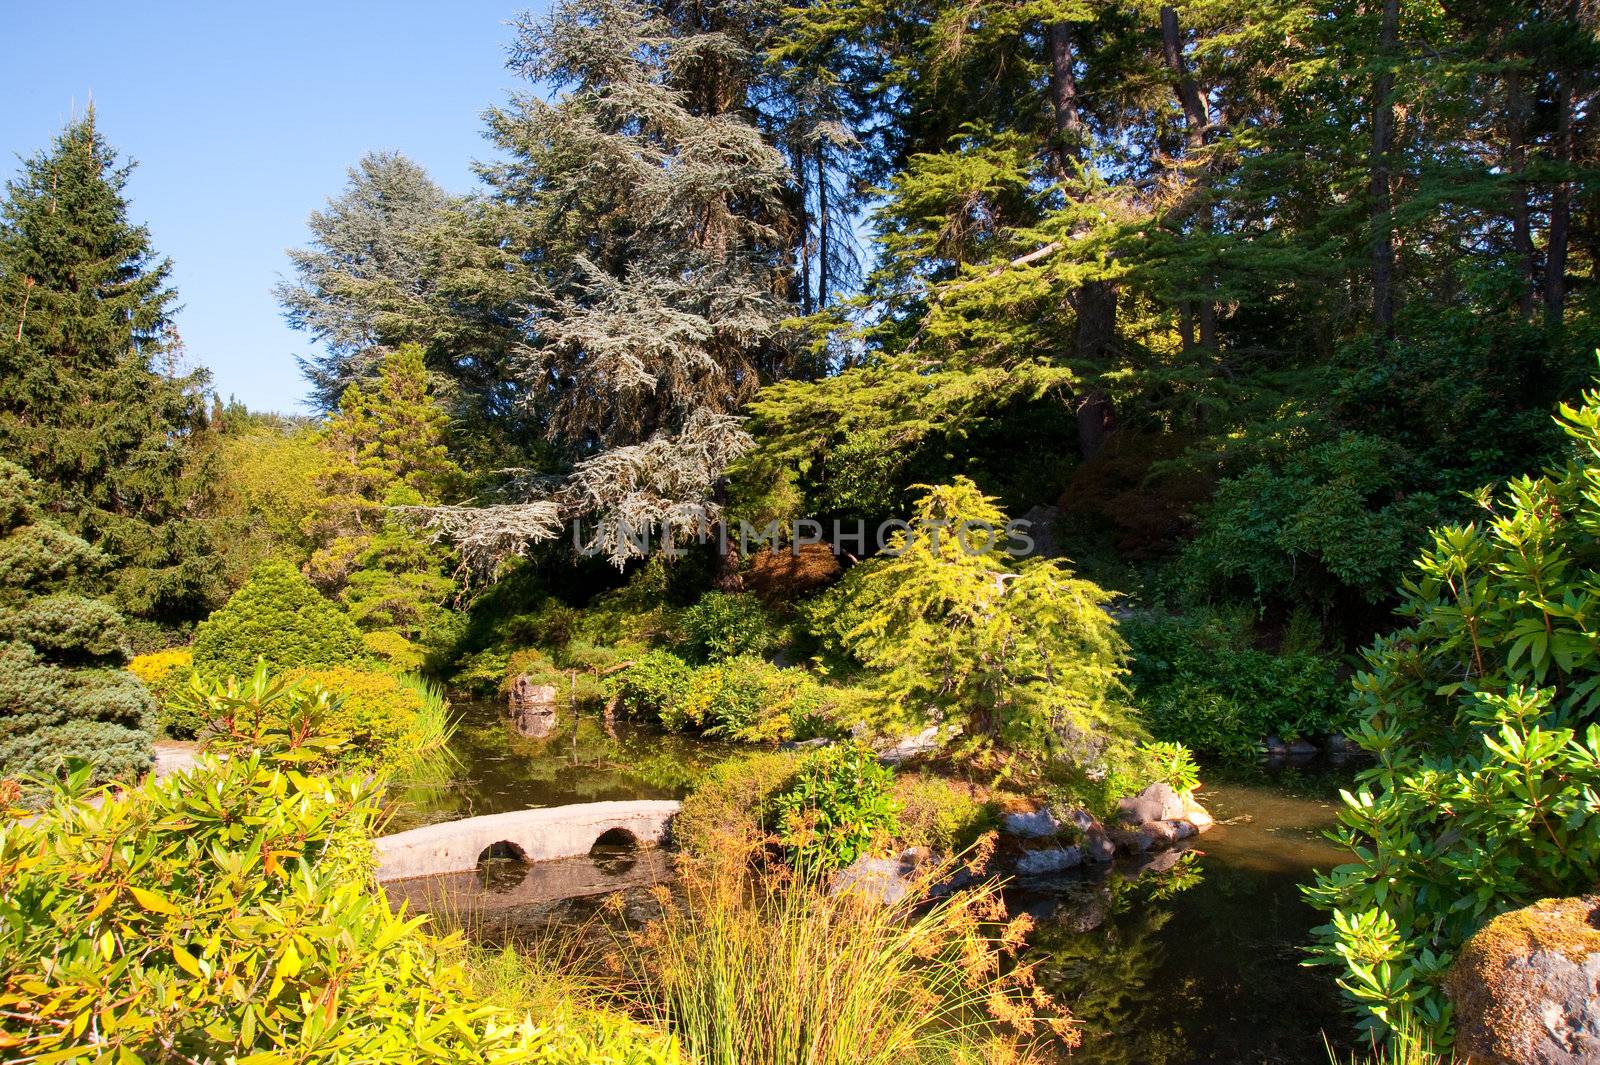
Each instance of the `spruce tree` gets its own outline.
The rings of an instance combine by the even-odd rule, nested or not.
[[[169,284],[170,261],[156,257],[147,230],[130,222],[124,191],[130,171],[101,137],[92,111],[67,126],[50,148],[25,161],[0,208],[0,377],[0,454],[26,468],[39,483],[44,505],[63,524],[113,560],[111,590],[124,610],[167,618],[199,617],[219,592],[203,527],[190,517],[205,474],[193,468],[193,438],[205,430],[204,372],[177,373],[180,351],[170,318],[176,294]]]
[[[322,500],[309,520],[309,530],[318,545],[308,564],[309,577],[327,594],[336,595],[363,629],[394,631],[411,640],[427,640],[445,616],[444,602],[456,591],[453,553],[415,528],[399,508],[435,505],[455,498],[466,479],[448,451],[448,416],[432,393],[421,347],[408,344],[387,356],[369,388],[351,384],[318,440],[328,465],[316,483]]]
[[[18,466],[0,459],[0,779],[58,772],[67,758],[82,758],[96,765],[96,780],[134,777],[149,768],[153,700],[136,677],[120,668],[126,660],[124,621],[108,603],[78,593],[108,563],[105,555],[49,519],[38,504],[39,486]]]

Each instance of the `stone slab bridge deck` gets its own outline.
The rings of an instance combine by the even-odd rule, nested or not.
[[[425,826],[376,839],[379,882],[474,870],[483,856],[505,857],[531,863],[587,855],[598,841],[631,843],[641,847],[664,845],[670,838],[670,822],[681,806],[671,799],[599,802],[508,812]]]

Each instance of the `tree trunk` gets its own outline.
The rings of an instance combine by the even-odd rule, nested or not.
[[[1394,278],[1395,256],[1392,226],[1391,159],[1394,119],[1394,62],[1397,56],[1399,0],[1383,0],[1378,55],[1381,68],[1374,78],[1370,172],[1371,276],[1373,291],[1372,311],[1375,340],[1380,349],[1385,348],[1394,335]]]
[[[1180,27],[1177,13],[1171,5],[1160,8],[1160,20],[1165,61],[1173,78],[1175,92],[1185,117],[1185,163],[1192,162],[1194,157],[1202,153],[1206,143],[1206,134],[1210,119],[1207,106],[1197,84],[1187,69],[1183,58]],[[1214,352],[1217,347],[1215,302],[1208,296],[1199,302],[1197,317],[1200,347]],[[1212,229],[1212,210],[1207,204],[1200,212],[1196,223],[1202,232],[1209,235]],[[1214,287],[1214,279],[1208,269],[1201,278],[1202,288],[1209,293]]]
[[[1051,92],[1057,130],[1060,169],[1064,178],[1071,177],[1080,158],[1082,122],[1077,103],[1074,64],[1074,55],[1069,24],[1056,23],[1049,26],[1047,34],[1050,51]]]
[[[1521,317],[1530,322],[1534,317],[1536,289],[1536,253],[1532,236],[1528,186],[1525,179],[1526,161],[1526,134],[1528,103],[1520,72],[1512,70],[1506,76],[1507,143],[1508,147],[1507,169],[1511,176],[1511,215],[1513,242],[1520,278],[1518,298]]]
[[[1094,365],[1104,365],[1114,347],[1118,292],[1114,282],[1093,281],[1082,285],[1077,294],[1077,322],[1075,346],[1080,358]],[[1100,455],[1107,439],[1115,427],[1115,411],[1107,393],[1097,383],[1085,391],[1077,412],[1077,423],[1081,457],[1087,462]]]
[[[1545,278],[1545,317],[1547,328],[1557,328],[1562,324],[1566,291],[1566,276],[1572,205],[1572,184],[1568,174],[1563,173],[1553,192],[1547,240],[1547,252]],[[1575,141],[1573,117],[1575,102],[1570,76],[1564,74],[1557,81],[1557,157],[1564,170],[1570,167],[1575,156]]]
[[[1050,63],[1051,98],[1055,116],[1060,169],[1063,180],[1070,181],[1082,161],[1083,124],[1078,105],[1070,24],[1054,23],[1047,28]],[[1094,281],[1083,284],[1075,295],[1076,323],[1074,353],[1080,366],[1102,368],[1114,345],[1117,307],[1117,287],[1110,281]],[[1114,425],[1114,409],[1099,380],[1091,379],[1080,397],[1077,418],[1081,457],[1086,461],[1099,455]]]
[[[827,307],[830,282],[830,269],[828,179],[823,145],[820,139],[814,152],[817,177],[818,217],[818,288],[816,306],[819,310]]]

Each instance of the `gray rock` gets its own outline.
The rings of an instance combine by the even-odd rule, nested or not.
[[[1184,814],[1183,800],[1171,786],[1165,783],[1157,783],[1149,786],[1137,796],[1119,800],[1119,817],[1123,822],[1134,825],[1140,825],[1150,822],[1181,818]]]
[[[1177,826],[1181,824],[1189,827],[1186,822],[1171,820],[1157,820],[1148,822],[1140,826],[1138,831],[1150,838],[1152,847],[1160,848],[1169,847],[1179,839]]]
[[[939,726],[931,725],[917,734],[901,738],[890,747],[879,752],[878,757],[881,762],[891,765],[898,765],[917,757],[937,751],[942,745]]]
[[[1288,755],[1292,758],[1306,758],[1314,756],[1320,751],[1317,745],[1306,739],[1301,738],[1294,741],[1288,745]]]
[[[1142,853],[1150,849],[1154,841],[1151,835],[1139,829],[1133,830],[1113,830],[1108,834],[1116,850],[1121,853],[1131,854]]]
[[[1470,939],[1458,956],[1445,985],[1454,1003],[1457,1057],[1478,1065],[1593,1065],[1600,1060],[1600,895],[1579,898],[1549,899],[1496,917]]]
[[[1002,828],[1008,834],[1025,838],[1047,838],[1058,834],[1066,827],[1047,807],[1031,811],[1017,811],[1005,814],[1002,820]]]
[[[1114,858],[1116,850],[1115,845],[1108,836],[1104,827],[1092,814],[1082,809],[1072,809],[1065,813],[1063,820],[1078,830],[1081,838],[1080,848],[1085,862],[1100,863],[1109,862]]]
[[[912,892],[919,868],[930,858],[927,848],[913,847],[895,857],[885,858],[861,856],[849,866],[833,875],[829,887],[830,893],[836,895],[853,893],[887,905],[899,902]]]
[[[1082,846],[1082,850],[1086,861],[1096,863],[1105,863],[1113,860],[1116,852],[1115,844],[1103,829],[1097,829],[1085,834]]]
[[[778,747],[779,751],[809,750],[832,745],[833,740],[823,737],[810,738],[812,739],[795,741],[795,740],[781,742]]]
[[[1016,861],[1016,871],[1020,876],[1038,876],[1062,871],[1076,867],[1082,863],[1082,856],[1079,846],[1070,846],[1062,848],[1055,848],[1027,851]]]
[[[1325,751],[1331,755],[1336,754],[1342,754],[1346,755],[1360,753],[1362,749],[1356,741],[1341,733],[1332,733],[1325,738],[1323,746]]]
[[[1190,823],[1198,834],[1203,834],[1215,826],[1215,818],[1191,795],[1185,795],[1184,800],[1184,820]]]
[[[534,684],[528,675],[520,674],[513,682],[509,697],[509,707],[514,726],[521,735],[537,739],[547,738],[557,728],[557,708],[558,691],[555,686]]]

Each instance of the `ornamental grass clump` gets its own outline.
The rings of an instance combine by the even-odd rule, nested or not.
[[[753,884],[744,873],[747,862],[689,863],[678,897],[662,887],[656,894],[663,914],[636,933],[618,933],[612,967],[623,980],[621,995],[637,1017],[678,1037],[687,1055],[703,1065],[900,1065],[918,1062],[1029,1062],[1050,1060],[1079,1039],[1070,1016],[1034,983],[1032,968],[1014,957],[1031,925],[1027,917],[1010,918],[992,886],[958,893],[928,905],[927,889],[952,871],[949,866],[928,870],[907,896],[890,904],[856,891],[830,893],[824,880],[776,874]]]

